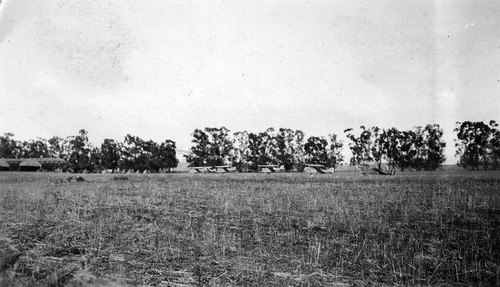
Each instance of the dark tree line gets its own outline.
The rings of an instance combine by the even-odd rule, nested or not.
[[[456,154],[459,158],[459,165],[465,168],[470,168],[478,170],[481,168],[485,170],[492,169],[497,170],[500,166],[500,132],[498,129],[498,124],[493,119],[487,124],[481,121],[482,122],[472,122],[468,121],[462,122],[457,122],[454,130],[457,134],[457,139],[455,139],[455,145],[457,149]]]
[[[334,133],[327,138],[321,137],[311,137],[304,141],[305,135],[302,131],[283,128],[277,130],[270,128],[262,132],[254,133],[245,131],[232,133],[226,127],[197,129],[193,132],[193,146],[189,154],[185,156],[187,161],[191,166],[222,165],[233,165],[240,171],[258,171],[258,165],[266,165],[270,164],[282,166],[286,171],[303,169],[302,163],[309,163],[322,164],[329,167],[335,167],[343,160],[341,152],[343,144]]]
[[[270,128],[261,133],[238,132],[231,134],[227,127],[215,128],[196,129],[193,134],[191,153],[185,156],[188,163],[192,166],[221,165],[225,164],[236,166],[238,170],[256,171],[259,165],[273,164],[283,166],[285,170],[301,170],[304,164],[320,164],[326,167],[335,167],[342,163],[343,159],[342,151],[343,142],[339,140],[335,134],[331,134],[327,137],[312,136],[306,139],[303,131],[284,128],[277,130]],[[380,170],[383,161],[387,162],[392,168],[426,170],[434,170],[441,166],[445,160],[444,153],[445,143],[442,139],[443,132],[437,124],[423,127],[416,127],[410,130],[402,131],[395,128],[383,129],[376,127],[367,128],[363,126],[359,135],[353,133],[353,129],[348,129],[344,131],[350,140],[349,147],[353,153],[350,163],[356,165],[365,162],[375,162]]]
[[[303,131],[284,128],[276,129],[272,128],[256,133],[244,131],[232,133],[226,127],[208,128],[193,131],[192,147],[189,154],[185,155],[187,162],[192,166],[234,165],[239,171],[258,171],[258,165],[272,164],[282,166],[286,170],[302,170],[304,164],[321,164],[327,167],[335,167],[343,162],[342,148],[344,144],[333,133],[325,137],[311,136],[306,138]],[[144,140],[136,136],[127,135],[122,143],[108,138],[97,148],[88,141],[88,132],[81,129],[77,135],[64,138],[55,136],[48,139],[38,138],[26,141],[15,141],[11,132],[0,136],[0,158],[26,158],[55,157],[64,159],[69,162],[69,168],[75,171],[98,171],[106,169],[136,170],[153,172],[169,171],[178,165],[174,141],[169,140],[159,143]],[[374,162],[381,168],[382,162],[386,162],[394,169],[434,170],[440,167],[445,160],[444,151],[446,144],[442,139],[443,131],[438,124],[429,124],[424,127],[415,127],[409,130],[385,129],[361,126],[358,134],[350,128],[343,131],[350,141],[349,147],[353,155],[349,164],[356,165],[365,162]],[[498,169],[500,165],[500,133],[497,123],[493,120],[486,124],[482,122],[457,122],[454,130],[456,134],[455,144],[460,167],[476,169]]]
[[[353,133],[353,129],[347,129],[344,131],[351,142],[349,146],[352,152],[351,164],[359,164],[366,161],[376,163],[381,170],[382,161],[386,161],[391,168],[423,170],[435,170],[440,167],[445,160],[444,151],[446,144],[442,139],[443,132],[439,125],[435,124],[429,124],[424,127],[419,126],[409,130],[405,130],[401,131],[396,128],[382,129],[375,127],[368,127],[360,126],[361,132],[357,135]]]
[[[114,170],[118,169],[125,170],[143,171],[146,170],[150,172],[169,171],[177,166],[178,160],[176,157],[175,142],[168,140],[161,143],[157,143],[151,140],[146,141],[136,136],[127,135],[122,143],[111,139],[105,139],[99,148],[94,146],[89,142],[87,130],[81,129],[77,135],[64,138],[55,136],[49,139],[37,138],[36,140],[22,141],[13,140],[14,134],[5,132],[4,136],[0,136],[0,158],[38,158],[57,157],[65,160],[70,164],[67,168],[76,172],[80,172],[85,170],[89,172],[96,172],[109,169]]]

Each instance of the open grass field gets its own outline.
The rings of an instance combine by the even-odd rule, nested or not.
[[[500,172],[428,172],[398,173],[394,176],[362,176],[358,173],[338,173],[331,175],[283,174],[173,174],[127,175],[128,180],[114,180],[114,175],[83,175],[85,182],[55,183],[70,175],[51,173],[0,173],[0,286],[106,286],[139,285],[164,286],[256,286],[432,285],[475,285],[492,286],[500,284]]]

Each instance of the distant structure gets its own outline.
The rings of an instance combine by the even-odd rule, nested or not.
[[[0,171],[9,171],[10,164],[3,158],[0,158]]]
[[[63,169],[69,165],[68,161],[58,158],[0,158],[0,171],[36,171],[41,170],[50,171],[54,171],[58,169]]]

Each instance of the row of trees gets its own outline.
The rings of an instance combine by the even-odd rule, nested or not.
[[[457,122],[454,130],[457,134],[457,139],[455,140],[456,154],[459,158],[458,164],[465,168],[470,168],[478,170],[481,166],[484,170],[492,169],[497,170],[500,166],[500,132],[498,129],[499,124],[492,120],[487,124],[481,121],[479,122],[472,122],[468,121],[462,122]]]
[[[239,171],[258,171],[258,165],[273,164],[283,166],[287,172],[293,169],[301,170],[303,163],[318,164],[329,166],[335,166],[344,160],[341,151],[343,144],[334,133],[325,138],[312,136],[305,140],[305,135],[302,131],[283,128],[277,130],[270,128],[263,132],[255,133],[243,131],[230,134],[230,130],[224,127],[218,128],[208,128],[202,129],[196,129],[193,134],[193,146],[189,154],[185,156],[187,161],[191,166],[220,165],[234,165]]]
[[[359,164],[365,161],[374,162],[381,168],[382,161],[386,161],[393,169],[398,168],[402,170],[406,169],[425,170],[435,170],[440,167],[445,160],[444,151],[446,144],[442,139],[443,131],[438,124],[429,124],[424,127],[419,126],[409,130],[398,130],[397,128],[383,129],[376,127],[360,127],[361,131],[358,135],[354,134],[352,129],[345,129],[346,136],[352,141],[349,145],[353,155],[351,159],[351,164]]]
[[[68,168],[77,171],[81,171],[86,170],[90,172],[94,172],[106,169],[110,169],[114,170],[118,168],[127,170],[131,169],[136,170],[155,172],[162,170],[169,171],[177,166],[178,162],[176,155],[175,142],[168,140],[161,143],[157,143],[151,140],[147,141],[135,136],[127,135],[122,143],[111,139],[105,139],[99,148],[94,146],[89,142],[87,131],[83,129],[79,131],[78,135],[62,138],[55,136],[49,139],[37,138],[36,140],[22,141],[17,141],[13,139],[14,135],[11,133],[7,133],[0,137],[0,157],[7,158],[29,158],[56,157],[66,160],[69,164]]]
[[[186,161],[193,166],[216,165],[230,164],[235,166],[240,170],[257,170],[259,164],[270,164],[283,165],[286,170],[301,169],[303,164],[321,164],[327,167],[335,167],[343,161],[343,156],[341,152],[344,143],[333,133],[325,137],[312,136],[306,139],[303,131],[284,128],[277,130],[271,128],[259,133],[237,132],[231,135],[227,127],[215,128],[196,129],[193,134],[193,146],[190,153],[186,156]],[[375,162],[380,169],[383,161],[387,162],[392,168],[424,170],[434,170],[441,166],[445,160],[444,149],[446,145],[442,138],[443,133],[438,124],[401,131],[395,128],[385,129],[361,126],[360,134],[355,134],[351,128],[344,131],[350,140],[349,147],[353,155],[350,161],[353,165],[365,162]]]
[[[311,136],[306,139],[303,131],[284,128],[277,129],[269,128],[263,132],[255,133],[245,131],[232,133],[226,127],[197,129],[193,132],[193,145],[189,154],[184,155],[191,166],[235,165],[238,170],[256,171],[261,164],[270,164],[283,165],[286,170],[300,170],[304,164],[320,164],[330,167],[335,167],[343,162],[342,148],[344,144],[333,133],[325,137]],[[127,135],[122,143],[108,138],[97,148],[89,142],[87,131],[82,129],[77,135],[64,138],[55,136],[49,139],[39,138],[27,141],[16,141],[13,134],[7,133],[0,137],[0,157],[9,158],[25,158],[56,157],[64,159],[70,163],[69,168],[78,171],[86,170],[95,171],[106,169],[119,169],[147,170],[153,172],[175,168],[178,164],[175,141],[167,140],[158,144],[151,140],[147,141],[135,136]],[[351,164],[360,164],[364,162],[375,162],[380,169],[383,162],[387,162],[392,168],[426,170],[435,170],[445,161],[444,150],[446,145],[442,138],[443,132],[438,124],[430,124],[423,127],[416,127],[409,130],[387,129],[361,126],[357,134],[350,128],[344,131],[350,142],[348,146],[352,153]],[[482,122],[457,122],[454,130],[457,136],[455,140],[456,154],[459,158],[458,164],[465,168],[499,169],[500,165],[500,133],[497,123],[493,120],[486,124]]]

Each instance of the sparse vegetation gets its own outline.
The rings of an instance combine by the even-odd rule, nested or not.
[[[483,172],[446,172],[420,173],[400,173],[393,177],[362,176],[352,173],[339,173],[311,178],[303,174],[246,174],[200,175],[176,174],[128,175],[129,180],[114,180],[113,175],[84,175],[86,181],[57,184],[64,174],[36,173],[0,173],[0,261],[2,286],[81,286],[89,283],[112,286],[141,284],[157,286],[222,285],[290,285],[294,286],[355,284],[364,285],[435,285],[443,284],[468,285],[472,284],[499,285],[500,267],[500,174]]]

